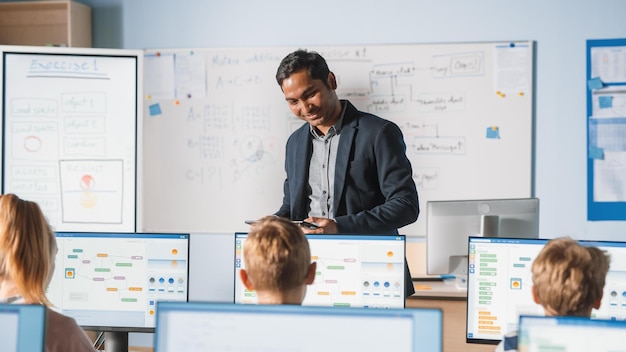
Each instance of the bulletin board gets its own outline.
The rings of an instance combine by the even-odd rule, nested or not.
[[[587,40],[587,69],[586,76],[587,88],[587,133],[588,220],[626,220],[626,39]]]
[[[2,114],[2,193],[16,193],[21,198],[37,202],[56,231],[103,231],[132,232],[136,230],[138,150],[138,125],[141,100],[142,77],[141,63],[144,52],[129,50],[61,48],[22,46],[0,46],[0,64],[2,68],[2,84],[0,91],[3,103]]]
[[[291,114],[274,77],[280,60],[298,47],[260,47],[252,48],[153,49],[145,51],[143,114],[144,185],[143,230],[150,231],[220,232],[244,231],[249,228],[243,221],[274,213],[281,206],[283,193],[285,144],[289,134],[304,123]],[[402,130],[419,195],[422,212],[417,222],[399,230],[410,236],[425,236],[426,201],[436,200],[531,197],[532,188],[533,98],[533,41],[482,43],[330,46],[299,47],[317,51],[325,58],[338,80],[337,93],[341,99],[348,99],[358,108],[395,122]]]

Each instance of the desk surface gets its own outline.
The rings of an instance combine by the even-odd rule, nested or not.
[[[455,283],[455,279],[448,279],[441,281],[425,281],[413,282],[416,293],[409,297],[409,299],[416,298],[456,298],[465,300],[467,297],[467,289],[458,289]]]
[[[443,352],[494,352],[495,345],[475,344],[470,344],[466,343],[466,328],[467,290],[461,290],[456,287],[454,279],[435,282],[414,282],[416,293],[406,299],[406,308],[420,307],[431,308],[437,308],[443,310]]]

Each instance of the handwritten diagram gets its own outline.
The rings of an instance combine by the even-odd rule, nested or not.
[[[7,82],[4,98],[9,107],[6,119],[4,189],[39,203],[50,222],[58,230],[77,230],[88,224],[100,229],[135,230],[135,198],[137,102],[136,64],[137,58],[127,52],[117,57],[23,52],[7,55],[5,63],[8,67],[5,78]]]
[[[526,197],[530,195],[532,143],[532,46],[530,42],[482,43],[307,47],[324,55],[338,82],[337,94],[342,99],[348,99],[360,110],[373,113],[396,123],[402,131],[423,208],[428,200]],[[182,198],[191,204],[222,197],[235,200],[232,205],[217,202],[202,211],[212,213],[218,220],[203,220],[202,214],[173,209],[146,208],[146,223],[157,228],[176,228],[176,221],[182,221],[197,229],[210,228],[219,231],[243,230],[241,219],[273,213],[281,203],[284,174],[284,145],[289,135],[304,123],[290,112],[274,77],[280,60],[298,47],[265,48],[193,49],[193,60],[189,60],[190,50],[147,51],[151,62],[146,73],[155,92],[168,90],[161,87],[172,86],[168,98],[146,97],[145,122],[147,148],[155,153],[147,156],[145,165],[149,175],[155,175],[148,197],[154,197],[154,204],[168,204]],[[204,81],[193,84],[206,87],[206,97],[181,94],[175,89],[178,75],[185,81],[190,77]],[[417,222],[402,230],[408,235],[425,235],[426,227],[421,215]],[[205,70],[204,78],[191,74]],[[169,190],[172,194],[161,194],[163,189]]]
[[[60,171],[62,210],[64,222],[101,223],[122,223],[123,189],[118,186],[123,184],[123,160],[60,160],[59,165]]]

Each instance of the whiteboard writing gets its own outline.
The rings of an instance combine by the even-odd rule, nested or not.
[[[4,133],[5,167],[3,171],[3,192],[17,194],[22,198],[38,202],[55,230],[66,231],[135,231],[136,194],[137,93],[138,52],[114,51],[120,55],[109,56],[97,50],[76,55],[59,48],[24,48],[23,52],[3,53],[5,86],[3,93],[8,109],[4,112],[5,126]]]
[[[123,220],[123,173],[123,160],[60,160],[60,167],[62,218],[64,223],[88,223],[121,224]]]
[[[50,55],[37,57],[30,60],[30,66],[28,67],[27,76],[32,78],[37,77],[56,77],[60,78],[69,77],[81,78],[81,77],[97,79],[110,79],[109,75],[99,69],[98,59],[93,58],[70,56],[67,55],[63,56]]]
[[[291,47],[263,48],[153,49],[145,54],[156,62],[145,72],[153,86],[164,87],[178,78],[172,77],[169,61],[176,62],[179,56],[189,65],[181,74],[186,81],[190,72],[206,72],[202,78],[206,89],[206,96],[155,97],[147,98],[144,105],[144,136],[146,202],[144,228],[151,231],[229,232],[250,229],[242,221],[277,212],[282,201],[283,193],[285,143],[290,134],[305,123],[292,115],[275,80],[276,71],[282,58],[298,48]],[[426,209],[426,201],[433,200],[529,197],[531,191],[532,93],[502,97],[496,93],[495,73],[501,71],[493,60],[502,43],[460,43],[456,44],[435,44],[307,47],[323,55],[337,80],[337,94],[342,99],[348,99],[360,110],[372,113],[396,123],[403,133],[408,158],[411,162],[422,209]],[[407,235],[425,235],[425,214],[421,214],[417,222],[399,230]],[[512,57],[532,58],[532,46],[516,45]],[[527,59],[517,74],[532,82],[532,59]],[[485,132],[497,125],[498,139]],[[191,50],[195,64],[187,60]],[[506,58],[507,52],[497,54]]]
[[[78,92],[76,93],[66,93],[62,94],[62,109],[64,113],[79,112],[105,113],[107,104],[106,101],[106,94],[102,92]]]
[[[465,143],[465,138],[461,137],[455,138],[451,137],[441,138],[433,138],[417,137],[412,139],[412,142],[409,142],[408,147],[411,151],[417,154],[424,153],[436,153],[459,154],[466,154]]]
[[[11,100],[10,104],[11,114],[16,117],[25,116],[54,117],[56,117],[58,113],[57,101],[48,99],[39,99],[17,98]]]
[[[102,134],[106,133],[106,120],[104,116],[67,116],[63,122],[64,132],[69,135],[74,134],[84,134],[88,135],[95,134]]]
[[[465,93],[424,93],[419,95],[415,101],[417,104],[419,111],[424,112],[451,111],[463,111],[465,108],[464,99],[465,101]]]
[[[433,78],[437,78],[454,77],[470,75],[484,75],[484,55],[481,51],[477,53],[465,53],[449,55],[437,55],[433,57],[432,64],[432,74]]]

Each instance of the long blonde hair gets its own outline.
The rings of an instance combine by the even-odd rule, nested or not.
[[[53,232],[37,203],[24,200],[13,194],[0,195],[0,279],[12,281],[21,295],[27,303],[39,303],[51,305],[45,294],[52,272],[54,258],[57,250],[56,240]]]

